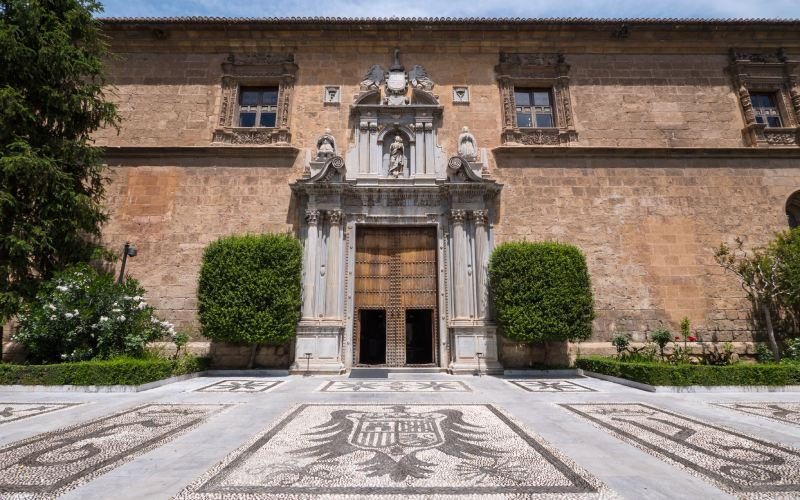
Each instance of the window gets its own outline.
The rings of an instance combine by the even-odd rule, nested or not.
[[[800,227],[800,191],[797,191],[789,197],[786,206],[786,212],[789,225],[792,229]]]
[[[517,126],[521,128],[551,128],[555,126],[551,90],[545,89],[516,88],[514,94],[514,100],[516,112]]]
[[[239,99],[239,110],[238,127],[257,127],[272,128],[276,127],[278,94],[278,87],[241,87]]]
[[[769,127],[782,127],[779,111],[775,104],[775,98],[774,94],[768,93],[750,93],[750,99],[755,115],[756,123],[765,124]]]

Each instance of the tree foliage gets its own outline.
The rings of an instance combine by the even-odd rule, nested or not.
[[[296,239],[288,235],[265,234],[227,237],[211,243],[204,252],[198,287],[199,317],[204,335],[214,340],[238,344],[249,344],[253,346],[250,364],[255,356],[255,346],[262,343],[281,344],[293,338],[300,317],[301,293],[302,247]]]
[[[98,22],[91,15],[101,10],[100,3],[90,0],[0,0],[0,322],[17,312],[21,301],[33,298],[41,282],[71,264],[88,260],[94,248],[92,241],[105,217],[100,206],[105,183],[100,150],[92,145],[91,134],[102,126],[116,126],[119,120],[115,106],[104,99],[103,59],[108,53]]]
[[[516,242],[502,244],[495,249],[490,260],[489,272],[492,297],[501,334],[509,338],[528,343],[556,340],[585,340],[591,336],[594,315],[592,290],[585,258],[579,249],[571,245],[549,242]]]

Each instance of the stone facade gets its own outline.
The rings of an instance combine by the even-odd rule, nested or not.
[[[442,365],[445,369],[458,366],[457,337],[477,332],[482,346],[472,347],[472,360],[494,336],[490,313],[479,299],[465,301],[459,280],[472,280],[478,296],[485,285],[475,273],[454,275],[469,259],[485,260],[493,245],[507,240],[557,240],[577,244],[586,253],[598,310],[593,339],[581,349],[603,349],[614,332],[633,332],[636,341],[658,326],[674,327],[688,315],[703,338],[733,341],[743,350],[758,335],[738,283],[712,262],[713,248],[738,236],[750,246],[787,227],[786,202],[800,188],[799,150],[795,138],[799,103],[800,26],[782,22],[631,21],[621,37],[621,23],[609,21],[106,20],[105,29],[117,57],[109,62],[109,95],[125,118],[119,133],[107,129],[97,134],[97,144],[107,146],[107,163],[112,167],[107,202],[111,217],[104,230],[106,244],[120,248],[125,241],[135,242],[140,252],[127,269],[148,289],[149,299],[165,318],[197,333],[196,281],[203,248],[218,237],[230,234],[291,231],[308,243],[308,212],[341,213],[338,235],[333,240],[328,232],[317,234],[342,251],[336,259],[307,254],[306,303],[299,333],[334,343],[321,349],[334,357],[320,362],[314,342],[295,349],[299,363],[337,371],[348,367],[347,343],[352,340],[352,304],[348,290],[348,235],[358,224],[433,224],[441,237],[439,290],[444,296],[441,311]],[[239,130],[234,121],[239,85],[278,86],[276,127],[267,130]],[[525,129],[516,122],[513,88],[532,87],[550,89],[555,116],[553,129]],[[755,125],[742,92],[776,91],[784,119],[779,133],[769,138]],[[543,354],[499,339],[499,351],[488,362],[524,367]],[[397,180],[390,175],[389,141],[381,135],[403,129],[405,162]],[[335,263],[336,294],[320,291],[308,272]],[[459,136],[468,127],[476,153],[474,158],[460,158]],[[481,224],[468,223],[469,233],[457,233],[461,210]],[[293,345],[269,358],[289,363],[294,355]],[[336,151],[317,150],[327,129]],[[449,183],[468,185],[469,196],[454,195]],[[316,299],[328,295],[340,301],[334,307]],[[485,244],[475,246],[476,231],[485,231]],[[314,307],[323,307],[323,319],[308,314]]]

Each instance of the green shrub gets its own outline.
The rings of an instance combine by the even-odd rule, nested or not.
[[[529,343],[551,340],[585,340],[591,336],[594,313],[590,280],[584,256],[579,249],[571,245],[551,242],[517,242],[502,244],[495,249],[490,259],[489,272],[491,291],[500,333],[508,338]]]
[[[191,373],[208,369],[208,358],[198,358],[191,356],[183,356],[177,359],[151,358],[141,359],[124,357],[107,360],[96,360],[45,365],[30,365],[0,364],[0,385],[20,384],[25,385],[138,385],[174,376]]]
[[[34,300],[24,305],[19,317],[20,328],[13,338],[25,346],[30,361],[36,363],[49,363],[84,360],[96,358],[106,359],[116,356],[142,357],[147,343],[174,333],[174,327],[168,322],[158,320],[154,315],[154,309],[143,300],[144,290],[134,279],[127,279],[121,284],[116,283],[113,276],[105,273],[99,275],[91,266],[79,265],[59,273],[51,280],[43,284]]]
[[[293,338],[300,315],[301,289],[302,247],[296,239],[288,235],[265,234],[227,237],[212,243],[205,249],[198,287],[199,317],[202,327],[202,334],[214,340],[238,344],[283,343]]]
[[[705,386],[728,385],[760,385],[775,386],[800,384],[800,364],[795,363],[777,364],[751,364],[741,363],[724,366],[683,364],[678,365],[654,362],[631,362],[621,361],[611,358],[593,356],[576,359],[576,367],[593,372],[617,377],[656,386],[681,386],[700,385]]]
[[[617,356],[619,357],[626,351],[627,351],[630,345],[631,338],[631,334],[617,334],[612,337],[611,343],[615,348],[617,352]]]
[[[665,359],[665,355],[664,350],[667,345],[672,341],[672,333],[666,329],[663,328],[655,330],[651,333],[651,340],[658,345],[660,356],[662,360]]]
[[[771,243],[770,248],[779,263],[777,274],[778,281],[782,294],[781,301],[783,306],[787,308],[796,317],[800,318],[800,227],[777,234],[775,240]]]

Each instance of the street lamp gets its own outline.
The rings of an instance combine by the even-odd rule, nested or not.
[[[128,257],[132,258],[136,256],[138,252],[135,246],[133,246],[128,242],[126,242],[123,249],[123,253],[121,266],[120,273],[118,279],[118,283],[121,284],[123,280],[127,258]]]

